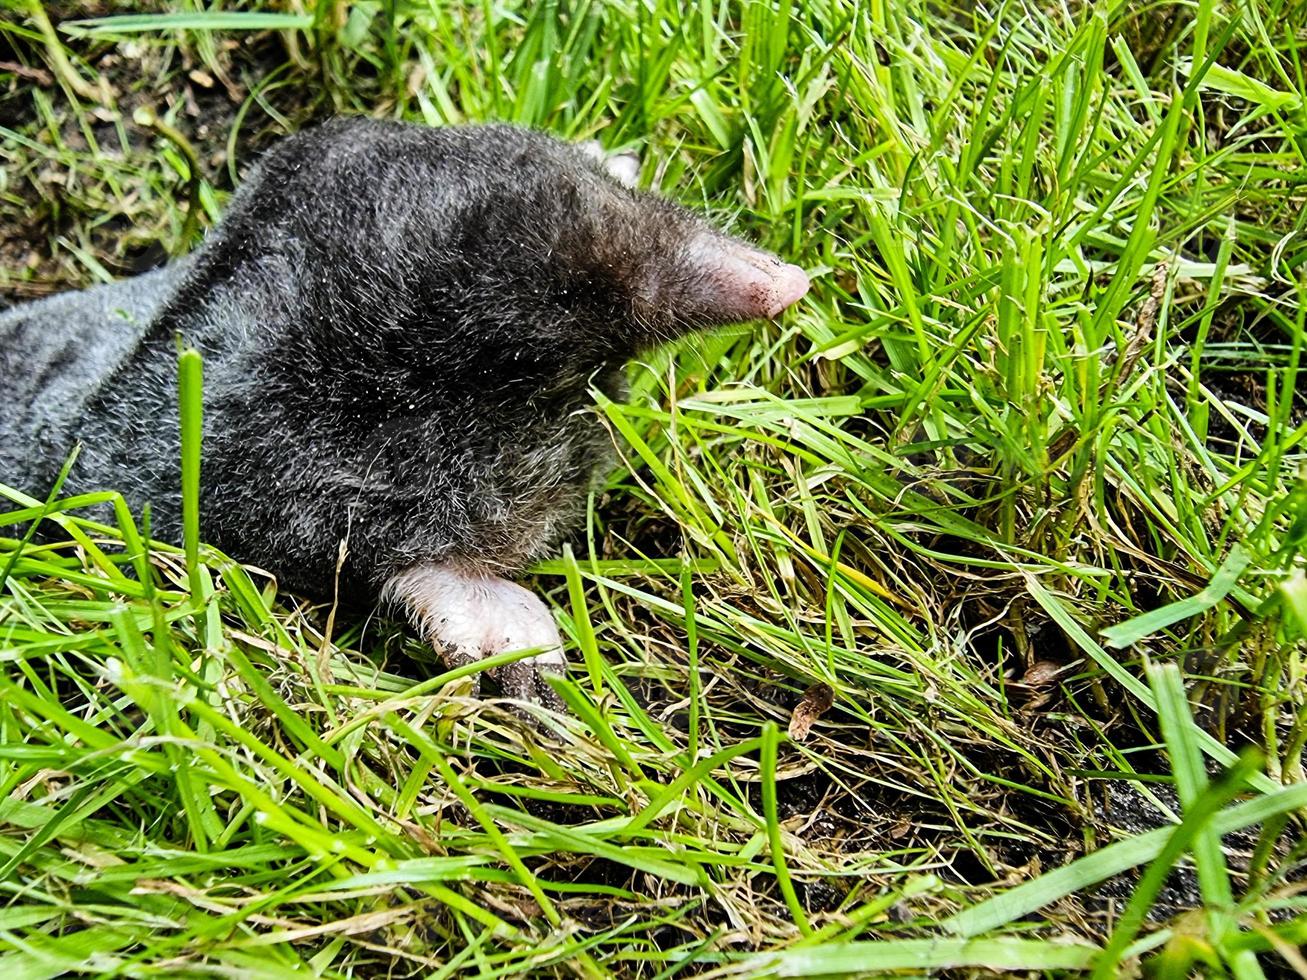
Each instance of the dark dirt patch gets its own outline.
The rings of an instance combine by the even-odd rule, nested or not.
[[[113,98],[104,106],[71,99],[56,77],[45,68],[40,44],[5,32],[0,44],[0,123],[38,146],[0,148],[0,152],[18,162],[0,193],[0,307],[97,281],[86,258],[77,258],[77,248],[113,276],[134,275],[160,264],[179,247],[178,233],[187,204],[187,183],[163,158],[163,150],[179,153],[165,138],[134,120],[136,110],[147,109],[168,121],[195,150],[203,179],[220,194],[231,190],[237,174],[283,131],[277,116],[300,122],[320,111],[321,100],[307,76],[280,86],[261,86],[263,80],[286,65],[286,50],[278,36],[269,33],[218,38],[212,64],[204,64],[195,50],[149,34],[125,43],[62,37],[73,59],[86,76],[104,78]],[[122,12],[119,6],[77,3],[47,6],[53,22]]]

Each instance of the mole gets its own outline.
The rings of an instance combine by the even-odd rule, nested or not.
[[[559,631],[541,598],[510,579],[547,554],[583,519],[588,491],[613,462],[612,441],[593,409],[592,389],[622,399],[625,363],[643,351],[712,326],[775,316],[805,295],[810,281],[801,269],[713,228],[702,216],[635,185],[639,162],[509,125],[427,126],[344,117],[284,138],[255,164],[204,243],[185,258],[134,278],[45,298],[0,313],[0,482],[44,496],[75,444],[81,447],[65,491],[118,490],[134,508],[149,502],[156,538],[181,539],[180,440],[176,389],[178,340],[201,351],[205,373],[201,494],[204,538],[234,559],[266,569],[290,592],[362,606],[394,602],[451,667],[510,650],[542,651],[494,672],[508,698],[557,702],[542,673],[565,667]]]

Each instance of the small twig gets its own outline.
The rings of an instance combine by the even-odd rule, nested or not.
[[[20,77],[31,79],[44,88],[54,84],[54,77],[48,72],[43,69],[28,66],[12,61],[0,60],[0,71],[10,72]]]

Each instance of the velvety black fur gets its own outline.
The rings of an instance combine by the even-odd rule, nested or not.
[[[180,538],[179,443],[175,388],[177,338],[201,350],[206,364],[203,535],[235,558],[268,568],[289,588],[323,598],[334,594],[339,542],[349,549],[340,580],[342,599],[373,600],[391,574],[418,563],[456,560],[492,572],[513,572],[546,553],[577,516],[596,470],[609,457],[609,440],[589,409],[592,384],[619,397],[621,365],[639,350],[697,327],[758,315],[723,300],[701,258],[704,241],[730,243],[690,213],[650,194],[624,188],[583,150],[532,132],[500,126],[439,129],[355,119],[340,120],[286,139],[258,164],[203,247],[187,259],[136,279],[24,306],[0,315],[0,482],[43,495],[75,442],[84,446],[68,489],[119,488],[135,506],[151,502],[157,537]]]

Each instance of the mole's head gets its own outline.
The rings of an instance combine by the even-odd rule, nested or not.
[[[291,137],[266,157],[236,201],[220,237],[252,259],[273,249],[288,252],[313,294],[303,300],[325,311],[317,319],[338,325],[344,321],[380,342],[407,338],[404,347],[438,335],[491,353],[522,348],[598,362],[625,357],[691,330],[775,315],[804,295],[809,281],[801,269],[715,230],[697,215],[656,195],[633,189],[630,160],[605,161],[594,151],[506,125],[442,128],[342,119]]]
[[[598,328],[618,349],[637,350],[697,329],[777,315],[808,292],[809,280],[803,270],[711,227],[702,217],[653,193],[635,189],[639,162],[625,155],[606,160],[596,144],[579,147],[549,141],[535,149],[545,151],[516,154],[505,206],[520,211],[549,231],[547,275],[566,289],[578,308],[590,307],[608,326]]]

